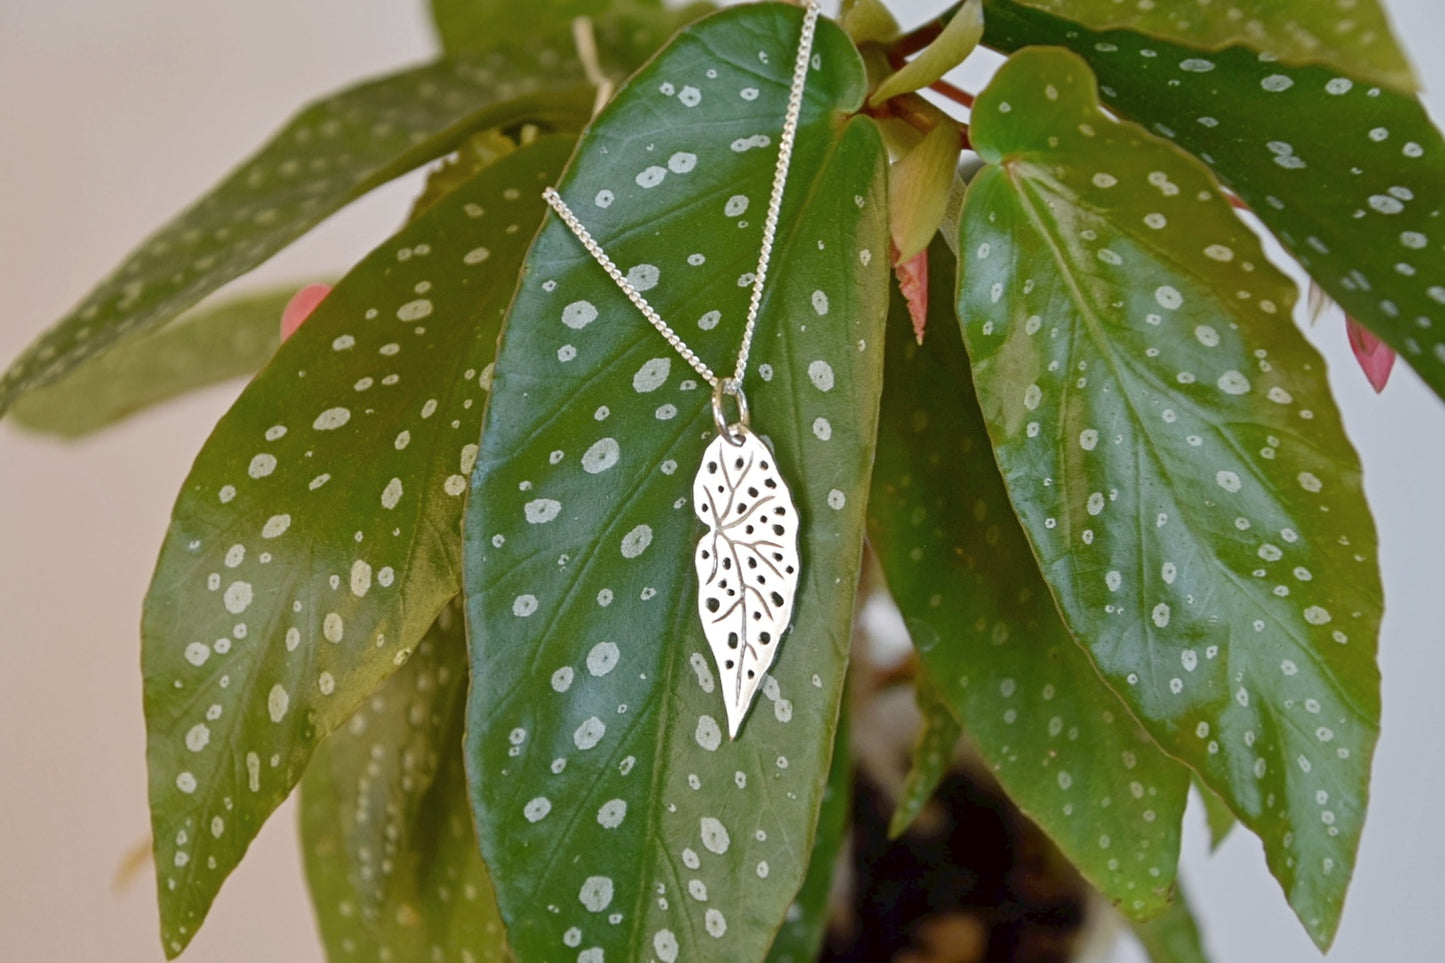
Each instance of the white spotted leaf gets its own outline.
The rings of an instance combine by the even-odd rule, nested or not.
[[[827,782],[825,787],[812,851],[805,878],[768,953],[765,963],[811,963],[818,958],[834,909],[835,878],[844,854],[849,851],[844,845],[851,838],[854,769],[851,752],[849,716],[846,712],[840,715]]]
[[[362,261],[335,287],[218,424],[181,490],[145,605],[142,632],[151,803],[164,947],[173,956],[191,939],[221,884],[267,816],[293,788],[318,741],[348,719],[363,699],[404,660],[460,586],[460,525],[500,320],[522,261],[524,245],[544,210],[537,191],[559,172],[573,141],[549,136],[515,151],[452,192]],[[221,835],[205,828],[218,816],[227,824]]]
[[[634,308],[559,219],[549,219],[535,241],[506,324],[465,524],[465,568],[473,675],[467,753],[479,835],[518,960],[763,960],[809,865],[841,700],[880,387],[888,251],[882,142],[871,119],[853,116],[866,92],[861,60],[839,28],[823,20],[820,27],[747,383],[753,429],[770,448],[799,508],[802,577],[791,626],[738,738],[730,741],[719,681],[699,619],[693,552],[705,529],[691,510],[692,479],[713,432],[709,389]],[[597,240],[710,365],[729,368],[740,340],[788,89],[802,17],[795,6],[763,4],[728,9],[687,28],[627,85],[594,121],[558,189]]]
[[[169,321],[227,282],[251,270],[342,207],[376,187],[453,149],[472,131],[525,121],[575,128],[584,121],[592,96],[570,54],[570,41],[535,37],[502,47],[397,73],[332,95],[305,108],[256,153],[196,203],[152,235],[66,317],[35,341],[0,378],[0,416],[23,393],[48,383],[131,335]]]
[[[1418,87],[1412,69],[1393,34],[1380,0],[1234,0],[1225,8],[1210,0],[1165,0],[1161,2],[1121,2],[1117,0],[1005,0],[997,5],[1030,8],[1094,30],[1116,29],[1132,31],[1145,45],[1174,42],[1213,51],[1233,46],[1253,59],[1318,65],[1411,93]],[[990,13],[998,0],[989,0]]]
[[[1226,186],[1235,191],[1332,298],[1396,350],[1440,397],[1445,397],[1445,165],[1445,142],[1417,98],[1326,67],[1300,67],[1265,61],[1241,48],[1211,52],[1150,40],[1128,30],[1093,32],[1062,20],[1001,4],[989,21],[990,42],[1006,50],[1033,43],[1068,46],[1091,63],[1108,108],[1168,138],[1205,161]]]
[[[994,449],[1014,506],[1066,621],[1101,673],[1165,750],[1191,766],[1263,842],[1270,868],[1314,941],[1327,947],[1338,924],[1362,826],[1380,709],[1375,651],[1382,603],[1373,524],[1364,500],[1359,464],[1328,390],[1323,362],[1290,321],[1294,286],[1265,260],[1258,241],[1235,216],[1204,167],[1172,146],[1099,110],[1093,76],[1081,58],[1060,48],[1029,48],[1013,55],[979,99],[972,123],[973,142],[989,165],[968,187],[961,228],[958,312]]]
[[[1132,917],[1145,917],[1163,910],[1174,882],[1189,781],[1188,770],[1162,753],[1092,667],[1058,615],[992,457],[984,419],[972,389],[967,357],[952,318],[954,268],[946,247],[936,242],[930,253],[930,334],[921,347],[912,337],[907,304],[895,293],[890,324],[878,450],[869,514],[870,541],[925,669],[919,704],[941,701],[954,715],[1007,794],[1109,900]],[[914,771],[945,770],[951,760],[947,724],[934,721],[931,753],[941,758]]]
[[[158,330],[122,340],[111,350],[70,371],[59,380],[21,396],[10,415],[23,428],[77,439],[186,392],[230,379],[253,374],[274,354],[280,342],[280,319],[285,306],[301,284],[283,288],[239,296],[213,307],[198,307]]]
[[[730,738],[735,738],[791,622],[800,574],[798,552],[798,513],[770,449],[749,430],[739,426],[734,437],[715,436],[705,451],[693,487],[693,507],[707,529],[696,546],[694,559],[698,582],[698,611],[720,679]]]
[[[301,783],[300,831],[307,879],[323,942],[330,961],[364,963],[434,959],[500,963],[510,960],[491,884],[472,830],[462,753],[467,668],[464,627],[460,606],[448,605],[406,663],[380,686],[346,723],[318,746]]]

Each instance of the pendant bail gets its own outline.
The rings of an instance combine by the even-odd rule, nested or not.
[[[750,423],[748,404],[740,383],[735,379],[730,377],[717,380],[712,397],[712,409],[715,426],[719,435],[733,445],[742,445]],[[734,398],[737,409],[737,420],[731,423],[727,421],[723,409],[723,395],[730,395]]]

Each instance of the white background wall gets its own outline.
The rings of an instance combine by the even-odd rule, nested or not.
[[[0,958],[30,961],[159,961],[151,873],[145,869],[125,886],[112,885],[120,863],[147,835],[137,630],[140,602],[174,497],[193,455],[238,389],[232,386],[206,392],[73,448],[23,435],[0,422],[0,815]],[[0,360],[8,361],[142,238],[205,189],[309,97],[428,56],[431,42],[419,0],[257,0],[197,3],[192,0],[0,0]],[[1353,367],[1339,322],[1329,318],[1310,335],[1326,355],[1346,422],[1362,454],[1379,528],[1389,607],[1382,642],[1385,718],[1359,868],[1332,961],[1434,960],[1445,956],[1445,721],[1440,706],[1445,665],[1439,583],[1445,534],[1445,409],[1403,368],[1378,399]],[[320,960],[294,844],[294,814],[289,805],[274,818],[230,882],[186,959],[198,962]],[[1191,813],[1184,871],[1219,963],[1317,959],[1265,869],[1259,845],[1241,831],[1209,859],[1198,817]],[[261,272],[272,280],[336,274],[397,225],[414,183],[390,188],[332,221]],[[1430,95],[1445,97],[1445,11],[1436,0],[1389,0]],[[895,5],[913,22],[944,6],[943,0],[906,0]]]

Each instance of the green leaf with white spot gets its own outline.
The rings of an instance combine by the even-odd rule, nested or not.
[[[1445,142],[1417,98],[1321,67],[1288,67],[1237,48],[1212,53],[1146,39],[1129,31],[1090,32],[1064,21],[999,1],[990,11],[988,42],[1007,50],[1033,43],[1068,46],[1091,62],[1108,108],[1163,135],[1204,160],[1227,186],[1236,192],[1349,315],[1360,320],[1396,350],[1440,397],[1445,397],[1445,181]]]
[[[973,115],[973,142],[989,165],[967,190],[960,236],[961,279],[958,310],[990,436],[1012,500],[1066,621],[1104,676],[1165,750],[1190,765],[1264,843],[1269,865],[1313,939],[1327,947],[1337,927],[1362,825],[1380,714],[1376,646],[1382,602],[1373,525],[1362,492],[1359,464],[1328,391],[1323,362],[1289,321],[1296,290],[1265,260],[1257,240],[1236,217],[1201,164],[1130,124],[1115,122],[1099,109],[1092,75],[1080,57],[1059,48],[1029,48],[1012,57],[980,98]]]
[[[203,198],[149,238],[69,314],[28,348],[0,378],[0,416],[20,395],[54,380],[129,336],[167,322],[222,285],[257,266],[342,207],[376,187],[455,148],[471,131],[526,121],[574,130],[586,122],[593,92],[581,80],[569,43],[532,38],[468,57],[442,61],[360,85],[312,104]]]
[[[1152,963],[1210,963],[1199,928],[1183,887],[1177,884],[1173,898],[1167,910],[1154,918],[1133,924],[1133,930]]]
[[[955,748],[962,732],[961,727],[925,671],[919,675],[915,685],[915,697],[921,720],[919,733],[912,751],[910,766],[888,828],[888,839],[896,839],[905,833],[925,807],[952,766]]]
[[[802,576],[791,630],[736,741],[727,739],[717,676],[699,623],[692,558],[703,529],[690,506],[694,475],[712,430],[708,388],[634,308],[559,219],[549,220],[535,242],[505,330],[465,528],[465,562],[472,661],[468,755],[479,834],[518,959],[763,959],[808,868],[843,687],[880,388],[888,249],[882,142],[871,120],[853,116],[866,92],[861,60],[839,28],[821,20],[747,384],[754,431],[770,442],[802,517]],[[795,6],[763,4],[729,9],[687,28],[624,88],[591,126],[559,191],[601,245],[708,364],[730,369],[741,337],[802,16]]]
[[[312,900],[328,958],[332,963],[443,960],[501,963],[510,959],[491,884],[472,830],[462,753],[467,670],[464,624],[460,606],[448,605],[406,663],[377,689],[347,723],[321,743],[301,782],[301,841]]]
[[[1211,0],[1167,0],[1161,3],[1122,3],[1118,0],[1007,0],[1007,2],[1066,19],[1093,30],[1124,29],[1134,31],[1149,46],[1160,40],[1212,51],[1230,47],[1247,48],[1249,58],[1267,55],[1269,60],[1295,64],[1316,64],[1410,93],[1419,87],[1410,65],[1393,34],[1387,16],[1378,0],[1231,0],[1227,8]]]
[[[274,290],[244,295],[215,306],[195,309],[155,332],[127,339],[59,380],[20,397],[10,415],[21,427],[70,439],[86,436],[143,410],[202,387],[254,373],[274,354],[280,342],[280,317],[285,306],[301,284]]]
[[[545,210],[539,191],[560,171],[573,141],[552,136],[518,149],[448,195],[365,259],[340,282],[243,394],[205,444],[179,497],[146,603],[142,629],[152,819],[165,951],[174,956],[190,941],[222,882],[270,812],[288,795],[318,742],[343,722],[419,641],[443,606],[460,592],[460,522],[502,313],[516,283],[525,244]]]
[[[850,827],[853,772],[849,736],[850,723],[846,710],[840,717],[833,748],[833,756],[819,814],[817,830],[806,876],[768,953],[767,963],[810,963],[817,958],[826,933],[833,905],[834,880]]]
[[[930,252],[929,336],[921,347],[913,339],[906,303],[895,293],[886,356],[885,387],[869,523],[870,539],[937,697],[949,707],[1009,796],[1105,896],[1131,916],[1144,917],[1164,909],[1174,881],[1189,772],[1158,749],[1090,665],[1059,617],[999,475],[953,316],[955,268],[947,246],[937,241]]]

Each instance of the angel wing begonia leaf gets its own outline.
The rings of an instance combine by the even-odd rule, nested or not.
[[[1329,393],[1322,361],[1289,319],[1295,287],[1265,260],[1258,241],[1236,217],[1203,166],[1172,146],[1099,110],[1093,76],[1081,58],[1060,48],[1029,48],[1012,57],[980,98],[973,116],[973,141],[990,166],[968,188],[960,237],[959,315],[994,449],[1013,503],[1066,621],[1105,678],[1165,750],[1189,764],[1264,843],[1269,865],[1313,940],[1327,947],[1338,924],[1364,818],[1370,765],[1379,725],[1379,677],[1375,654],[1382,604],[1373,523],[1364,500],[1359,464]]]
[[[1445,142],[1418,98],[1325,66],[1289,66],[1238,47],[1211,51],[1145,37],[1128,30],[1094,31],[1006,0],[991,0],[988,43],[1007,51],[1032,43],[1065,45],[1086,59],[1098,76],[1102,98],[1109,109],[1144,126],[1202,159],[1228,188],[1233,189],[1345,312],[1386,341],[1439,396],[1445,397],[1445,233],[1439,226],[1445,211]]]
[[[943,243],[930,249],[930,335],[920,347],[911,336],[907,305],[895,294],[890,321],[878,458],[869,510],[870,540],[938,701],[947,706],[1009,796],[1105,896],[1133,917],[1146,917],[1164,908],[1174,880],[1189,773],[1159,750],[1094,670],[1061,619],[1014,513],[994,459],[954,316],[954,261]]]
[[[466,520],[466,571],[473,672],[467,754],[482,845],[518,959],[764,959],[809,864],[842,691],[880,382],[887,248],[883,147],[871,120],[853,116],[865,94],[861,60],[841,30],[821,21],[747,383],[754,431],[770,446],[799,510],[803,574],[791,626],[759,698],[734,741],[727,738],[717,675],[699,621],[692,557],[703,528],[691,511],[691,480],[713,429],[708,389],[609,279],[560,219],[549,220],[536,240],[508,317]],[[621,90],[586,133],[558,192],[612,258],[694,350],[717,369],[730,368],[739,345],[802,18],[794,6],[764,4],[728,9],[687,28]]]
[[[500,320],[522,261],[524,244],[544,209],[537,192],[560,170],[573,141],[550,136],[515,151],[452,192],[361,262],[329,294],[224,417],[208,440],[182,489],[145,605],[142,648],[152,817],[164,946],[174,956],[193,936],[222,883],[269,814],[291,791],[319,740],[347,720],[365,697],[409,655],[442,607],[460,591],[460,522]]]
[[[195,204],[151,236],[69,314],[28,348],[0,378],[0,416],[23,393],[51,382],[133,334],[164,324],[227,282],[251,270],[342,207],[376,187],[451,150],[473,130],[526,121],[575,129],[585,121],[592,97],[568,46],[555,39],[533,37],[510,45],[401,72],[341,92],[306,107],[256,153]]]

